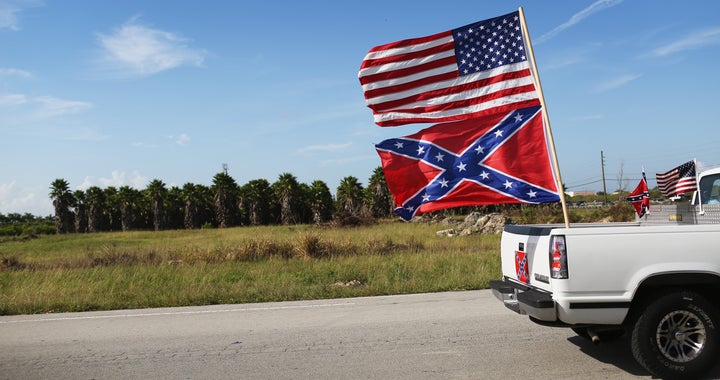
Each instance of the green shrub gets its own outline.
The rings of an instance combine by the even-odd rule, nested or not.
[[[1,225],[0,228],[0,236],[19,236],[21,235],[23,231],[23,227],[20,225],[15,224],[13,225]]]

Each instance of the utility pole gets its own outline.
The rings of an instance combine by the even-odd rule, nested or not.
[[[605,173],[604,169],[605,165],[605,160],[604,155],[602,149],[601,152],[601,166],[602,174],[603,190],[605,202],[606,205],[608,202],[607,194],[605,177]]]

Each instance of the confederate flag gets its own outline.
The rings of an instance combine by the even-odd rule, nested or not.
[[[556,202],[560,200],[556,181],[551,165],[540,105],[489,115],[485,117],[435,125],[408,136],[386,140],[376,145],[388,185],[396,204],[395,212],[408,221],[416,214],[454,207],[495,204]]]
[[[636,188],[626,198],[627,201],[631,202],[636,211],[638,218],[642,218],[648,211],[650,201],[648,188],[644,170],[643,170],[642,174],[642,178]]]

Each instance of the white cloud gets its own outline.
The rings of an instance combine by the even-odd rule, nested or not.
[[[140,141],[136,141],[131,144],[133,147],[142,148],[156,148],[157,146],[157,145]]]
[[[168,135],[163,137],[167,139],[178,145],[185,145],[191,140],[190,136],[184,133],[181,134],[176,136],[174,135]],[[144,146],[150,147],[154,147],[157,146],[153,144],[141,143]]]
[[[129,177],[125,171],[113,170],[109,178],[102,177],[98,178],[90,176],[85,177],[83,183],[76,188],[84,191],[93,186],[97,186],[101,188],[106,188],[112,186],[114,187],[129,186],[136,189],[141,189],[145,188],[148,182],[148,178],[142,175],[137,171],[133,171]]]
[[[30,107],[30,111],[33,116],[37,118],[48,118],[68,114],[78,113],[93,107],[91,103],[80,101],[66,100],[49,96],[45,96],[29,97],[23,94],[5,94],[0,96],[0,107],[18,107],[23,106]]]
[[[190,140],[190,137],[186,134],[183,133],[176,138],[175,139],[175,143],[179,145],[183,145],[187,144]]]
[[[24,70],[12,68],[8,68],[0,67],[0,76],[16,76],[25,78],[29,78],[33,76],[30,72]]]
[[[133,18],[109,35],[99,34],[98,39],[103,51],[104,60],[109,63],[134,75],[149,75],[185,65],[202,66],[207,51],[191,48],[187,44],[188,40],[173,33],[141,25],[137,22],[137,18]]]
[[[598,12],[622,3],[623,0],[597,0],[592,4],[574,15],[567,21],[539,37],[536,43],[540,43],[551,38],[565,30],[579,23],[584,19]]]
[[[0,30],[5,29],[16,31],[20,30],[20,21],[18,15],[24,8],[39,6],[43,5],[41,1],[35,0],[13,0],[9,1],[3,1],[0,5]]]
[[[50,215],[53,211],[51,202],[47,194],[49,190],[44,194],[41,193],[41,189],[35,188],[28,188],[24,189],[17,186],[16,181],[8,183],[0,184],[0,213],[6,214],[13,213],[19,213],[21,214],[30,213],[36,216],[45,216]]]
[[[17,15],[20,9],[11,4],[2,4],[0,7],[0,29],[9,29],[15,31],[19,30],[19,21]]]
[[[343,150],[348,148],[353,144],[349,143],[344,143],[342,144],[336,144],[316,145],[308,146],[298,149],[298,153],[305,153],[315,151],[338,151]]]
[[[179,135],[167,135],[161,136],[162,139],[170,141],[174,144],[182,146],[187,145],[191,141],[191,137],[188,134],[182,133]],[[162,146],[166,146],[161,140],[160,143],[149,141],[134,141],[131,145],[137,148],[158,148]]]
[[[604,82],[595,87],[595,92],[603,92],[611,90],[617,88],[621,87],[639,78],[643,75],[641,74],[625,74],[627,75],[622,75],[611,79]]]
[[[40,105],[37,115],[44,118],[62,115],[65,114],[74,114],[92,108],[92,104],[87,102],[79,101],[66,100],[48,96],[41,96],[33,98],[33,101]]]
[[[0,107],[4,107],[15,106],[24,104],[28,102],[28,100],[26,96],[22,94],[5,94],[0,96]]]
[[[710,45],[715,45],[720,44],[720,27],[716,27],[694,33],[683,38],[660,47],[653,50],[651,55],[658,56],[665,56],[687,50],[695,49]]]

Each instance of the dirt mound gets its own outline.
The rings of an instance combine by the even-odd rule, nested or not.
[[[502,232],[507,219],[504,215],[498,213],[484,214],[477,212],[473,212],[467,216],[462,222],[453,221],[452,219],[448,218],[441,221],[438,223],[451,226],[451,228],[437,231],[437,234],[446,236],[467,235],[478,233],[489,234],[497,234]]]

